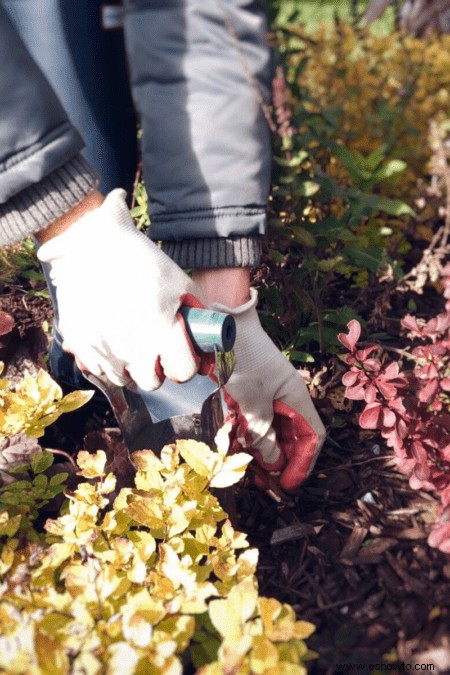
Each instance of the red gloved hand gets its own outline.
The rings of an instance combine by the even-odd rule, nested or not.
[[[225,388],[230,412],[235,414],[235,440],[243,447],[252,453],[262,470],[279,475],[276,480],[280,487],[287,492],[295,491],[310,473],[325,439],[325,429],[316,411],[303,378],[279,351],[262,328],[256,309],[258,297],[256,291],[251,289],[251,301],[234,310],[215,303],[212,308],[234,315],[236,322],[237,336],[234,349],[236,358],[235,368]]]

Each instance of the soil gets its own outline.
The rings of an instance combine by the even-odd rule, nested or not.
[[[260,593],[293,604],[300,618],[313,622],[318,628],[307,644],[320,655],[309,664],[310,675],[332,675],[338,672],[376,672],[372,666],[385,658],[381,672],[393,669],[413,670],[416,663],[425,672],[450,674],[450,562],[448,556],[426,545],[427,532],[437,505],[434,495],[410,490],[407,479],[395,470],[390,454],[375,434],[362,435],[354,423],[354,411],[342,399],[339,383],[339,366],[328,363],[328,371],[336,383],[317,404],[325,423],[337,407],[344,422],[338,427],[329,429],[328,439],[314,472],[304,486],[300,495],[289,504],[279,504],[246,479],[236,492],[237,526],[248,534],[250,541],[260,552],[258,574]],[[43,320],[51,323],[51,308],[48,299],[26,294],[23,288],[5,287],[0,298],[0,309],[15,318],[16,327],[7,338],[0,337],[0,359],[5,362],[7,375],[14,377],[44,365],[48,336],[41,329]],[[60,418],[41,444],[74,453],[83,446],[85,435],[97,429],[114,426],[114,419],[108,406],[99,397],[79,411]]]

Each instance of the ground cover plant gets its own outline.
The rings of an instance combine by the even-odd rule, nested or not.
[[[448,277],[449,193],[448,127],[449,44],[447,35],[418,39],[385,27],[374,33],[353,20],[303,27],[296,22],[299,3],[275,3],[271,37],[275,57],[273,109],[267,110],[274,138],[274,183],[269,210],[270,230],[262,266],[253,275],[261,296],[261,317],[269,334],[303,373],[328,430],[328,439],[314,471],[297,498],[278,504],[253,485],[250,471],[236,486],[237,523],[230,525],[206,485],[211,475],[194,449],[173,448],[159,460],[144,452],[137,476],[116,459],[119,446],[110,410],[92,402],[55,420],[38,440],[28,437],[6,441],[1,452],[6,461],[23,462],[32,449],[37,457],[1,491],[4,611],[0,616],[6,635],[23,637],[9,653],[2,642],[3,670],[25,668],[20,652],[33,672],[95,672],[128,658],[136,672],[174,672],[210,668],[201,672],[295,672],[295,666],[316,675],[346,672],[344,666],[369,664],[435,666],[434,673],[450,671],[450,566],[448,558]],[[70,405],[42,374],[51,315],[44,285],[27,247],[2,254],[0,358],[6,363],[4,377],[20,390],[26,371],[45,389],[49,407]],[[169,502],[177,505],[181,530],[161,535],[161,515]],[[133,203],[138,227],[147,227],[145,189],[140,183]],[[210,516],[203,527],[189,509],[195,500]],[[199,583],[204,595],[195,612],[187,594]],[[156,490],[159,514],[152,513],[145,494]],[[23,390],[32,401],[41,396],[30,382]],[[113,474],[127,477],[128,485],[114,485]],[[12,389],[4,384],[2,414]],[[56,411],[44,406],[41,411],[49,422]],[[103,616],[98,597],[106,594],[109,590]],[[7,434],[18,434],[17,415]],[[65,486],[69,502],[62,506],[61,487]],[[49,605],[61,602],[58,617]],[[169,568],[176,586],[163,576]],[[308,650],[318,657],[303,662]],[[112,572],[121,580],[114,587]]]

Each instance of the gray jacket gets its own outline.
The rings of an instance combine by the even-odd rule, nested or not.
[[[150,237],[163,242],[164,249],[183,267],[250,266],[258,262],[260,240],[265,230],[265,212],[270,183],[270,138],[260,99],[268,102],[270,76],[269,55],[266,43],[266,22],[263,0],[124,0],[124,27],[132,93],[143,131],[142,151],[151,220]],[[74,128],[49,84],[21,41],[0,0],[0,244],[12,243],[43,227],[77,203],[96,186],[96,174],[80,153],[83,143],[80,133]]]

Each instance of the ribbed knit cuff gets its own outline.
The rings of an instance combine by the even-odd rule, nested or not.
[[[98,183],[98,177],[90,166],[81,155],[77,155],[61,167],[47,176],[37,184],[32,185],[11,198],[4,204],[0,204],[0,246],[12,244],[44,228],[78,204],[90,193],[95,189]]]
[[[162,241],[162,250],[182,268],[197,269],[205,269],[229,267],[255,267],[260,263],[261,253],[261,237],[235,237],[231,238],[216,238],[194,239],[180,241]]]

